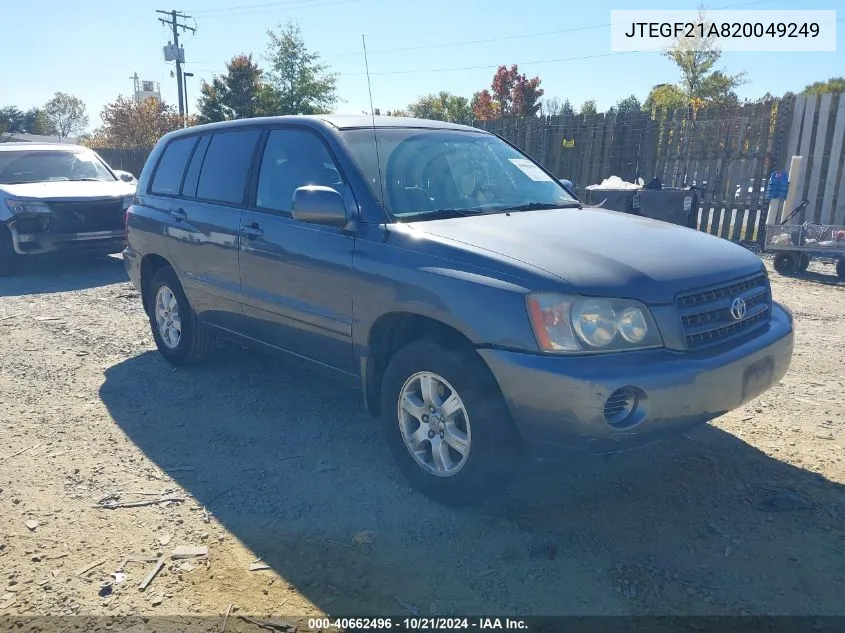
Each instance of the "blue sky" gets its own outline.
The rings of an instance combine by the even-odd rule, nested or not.
[[[131,74],[161,82],[164,100],[176,103],[176,81],[169,76],[174,64],[163,61],[162,48],[170,38],[169,31],[157,21],[156,9],[179,9],[194,16],[197,33],[184,36],[188,71],[197,75],[189,80],[189,110],[194,110],[200,81],[222,71],[226,60],[241,52],[253,52],[263,65],[267,29],[291,17],[299,21],[307,47],[320,53],[339,78],[340,112],[358,113],[369,108],[360,35],[366,35],[375,107],[385,110],[403,108],[421,94],[445,90],[468,96],[489,84],[497,65],[517,63],[528,76],[540,75],[546,95],[569,99],[576,107],[586,99],[596,99],[600,112],[631,93],[643,100],[654,83],[677,81],[679,73],[669,60],[650,52],[610,55],[609,26],[611,9],[695,9],[701,0],[593,0],[589,2],[476,0],[279,0],[187,0],[175,6],[144,0],[118,3],[99,0],[30,0],[22,2],[5,1],[2,12],[3,34],[0,45],[4,67],[0,79],[0,105],[16,105],[23,109],[42,104],[57,90],[73,93],[86,101],[92,127],[98,125],[101,106],[132,89]],[[769,53],[732,52],[723,54],[722,65],[728,72],[747,71],[750,83],[740,89],[740,97],[756,97],[768,92],[778,95],[833,76],[845,75],[845,21],[837,24],[837,52]],[[705,0],[706,8],[793,9],[797,5],[784,0]],[[836,9],[840,0],[800,0],[804,9]]]

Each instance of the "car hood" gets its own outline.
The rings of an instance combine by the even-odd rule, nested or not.
[[[763,271],[762,261],[747,249],[720,238],[691,229],[655,220],[611,211],[590,209],[557,209],[545,211],[517,212],[410,223],[413,228],[426,234],[450,241],[454,245],[523,270],[528,269],[569,286],[566,290],[588,295],[634,298],[651,304],[672,303],[678,293],[708,286]]]
[[[15,184],[0,184],[0,193],[4,193],[7,197],[23,199],[75,201],[96,198],[105,198],[135,195],[136,185],[120,181],[52,181],[46,182]]]

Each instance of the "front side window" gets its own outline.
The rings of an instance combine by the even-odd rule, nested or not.
[[[213,135],[206,150],[197,186],[196,198],[235,204],[243,202],[247,178],[256,144],[260,136],[260,131],[255,129],[217,133]]]
[[[58,181],[116,181],[115,177],[105,166],[92,150],[22,150],[0,152],[0,184],[16,184]]]
[[[277,129],[270,132],[268,136],[261,162],[256,198],[256,207],[284,212],[291,212],[293,195],[297,188],[309,185],[317,185],[331,187],[343,195],[343,182],[330,154],[319,138],[313,133],[307,131],[292,129]]]
[[[458,215],[579,206],[577,202],[564,188],[527,157],[497,137],[487,134],[455,130],[394,128],[347,130],[342,133],[343,139],[364,176],[388,213],[397,221],[419,220],[440,215]]]

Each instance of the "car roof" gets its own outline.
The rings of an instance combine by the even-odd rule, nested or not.
[[[485,130],[470,126],[440,121],[408,117],[356,115],[342,115],[324,114],[322,115],[290,115],[267,117],[259,117],[210,123],[182,129],[169,133],[167,138],[174,138],[193,133],[211,131],[218,129],[256,125],[268,125],[285,123],[306,125],[310,127],[329,128],[340,130],[367,128],[402,128],[456,130],[488,134]]]
[[[81,145],[62,143],[43,143],[21,142],[10,142],[6,143],[0,143],[0,152],[5,151],[21,150],[22,149],[33,151],[53,151],[57,150],[80,151],[85,151],[89,149]]]

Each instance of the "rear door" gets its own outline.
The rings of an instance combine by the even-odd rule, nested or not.
[[[206,322],[229,329],[237,329],[240,315],[238,257],[240,218],[243,209],[250,169],[261,133],[259,128],[237,128],[201,136],[196,145],[182,183],[179,196],[173,200],[170,209],[173,222],[170,228],[172,257],[193,308]]]
[[[240,266],[243,309],[252,335],[281,349],[348,374],[355,374],[351,337],[352,317],[352,266],[354,238],[337,228],[299,222],[291,217],[292,196],[296,188],[311,184],[333,187],[345,197],[349,213],[354,209],[354,198],[326,144],[317,133],[308,129],[288,127],[269,130],[259,162],[254,204],[243,212],[241,221]]]

